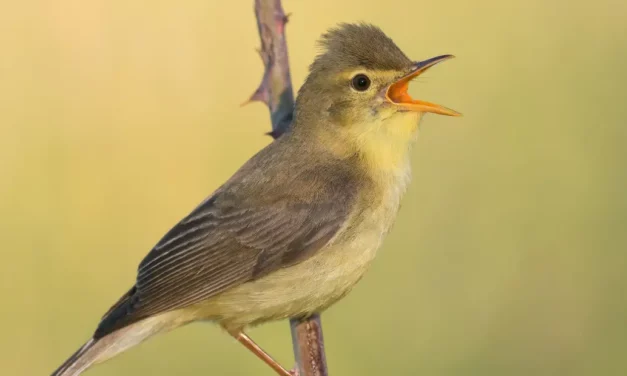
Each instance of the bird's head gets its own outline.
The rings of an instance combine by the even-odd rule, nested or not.
[[[418,62],[410,60],[378,27],[366,24],[342,24],[324,34],[319,42],[322,51],[310,67],[310,73],[298,94],[296,105],[296,123],[298,127],[327,128],[341,128],[340,133],[349,133],[354,138],[369,142],[373,136],[380,142],[385,142],[390,137],[400,143],[411,140],[416,132],[422,113],[432,113],[451,116],[461,116],[458,112],[436,104],[412,98],[408,93],[409,82],[438,63],[453,57],[452,55],[444,55]]]

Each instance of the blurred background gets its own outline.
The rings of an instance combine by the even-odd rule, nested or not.
[[[331,375],[627,375],[627,166],[627,47],[627,3],[617,1],[515,0],[441,1],[284,0],[284,9],[292,15],[287,31],[293,81],[298,89],[316,52],[315,39],[337,22],[365,20],[381,26],[411,58],[419,60],[448,52],[459,57],[436,68],[412,85],[411,94],[462,111],[464,118],[427,116],[413,158],[415,175],[396,224],[373,267],[351,295],[322,315]],[[90,336],[103,312],[133,283],[138,263],[160,237],[271,139],[262,134],[270,129],[268,111],[261,103],[239,108],[260,82],[263,67],[254,49],[259,45],[252,1],[200,1],[27,0],[0,4],[0,232],[2,260],[0,267],[0,361],[3,375],[47,375]],[[212,324],[194,324],[154,339],[90,371],[87,375],[274,375],[269,369]],[[252,336],[287,366],[294,364],[288,322],[279,322],[251,330]]]

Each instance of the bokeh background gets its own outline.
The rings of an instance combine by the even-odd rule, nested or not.
[[[411,87],[412,94],[463,111],[465,118],[427,116],[413,158],[415,175],[396,224],[374,266],[353,293],[323,315],[329,368],[334,375],[627,375],[627,163],[627,2],[607,0],[424,1],[284,0],[284,9],[293,14],[287,30],[294,85],[299,87],[316,52],[315,39],[330,26],[343,21],[367,21],[379,25],[415,60],[451,52],[459,57],[432,70]],[[47,375],[88,338],[102,313],[133,283],[137,264],[159,238],[260,148],[270,142],[268,110],[261,104],[239,107],[258,85],[263,67],[254,50],[259,43],[251,1],[200,1],[27,0],[0,4],[0,295],[0,362],[3,375]],[[87,373],[91,375],[273,375],[270,370],[212,324],[194,324],[154,339]],[[288,323],[281,322],[255,329],[250,333],[285,365],[293,364]]]

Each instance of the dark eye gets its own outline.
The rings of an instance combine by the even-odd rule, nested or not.
[[[362,74],[358,74],[352,78],[352,86],[355,90],[359,91],[363,91],[367,90],[370,86],[371,82],[367,75]]]

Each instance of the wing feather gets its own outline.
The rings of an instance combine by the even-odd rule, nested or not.
[[[101,336],[146,317],[163,312],[186,307],[207,299],[234,286],[259,278],[278,269],[302,261],[324,247],[338,232],[348,219],[356,197],[357,185],[351,172],[338,168],[332,172],[311,170],[295,175],[289,182],[291,189],[282,189],[275,184],[266,184],[252,191],[236,181],[218,190],[210,199],[206,200],[166,234],[140,264],[135,286],[104,318],[96,333]],[[314,200],[307,196],[306,192],[315,192]]]

